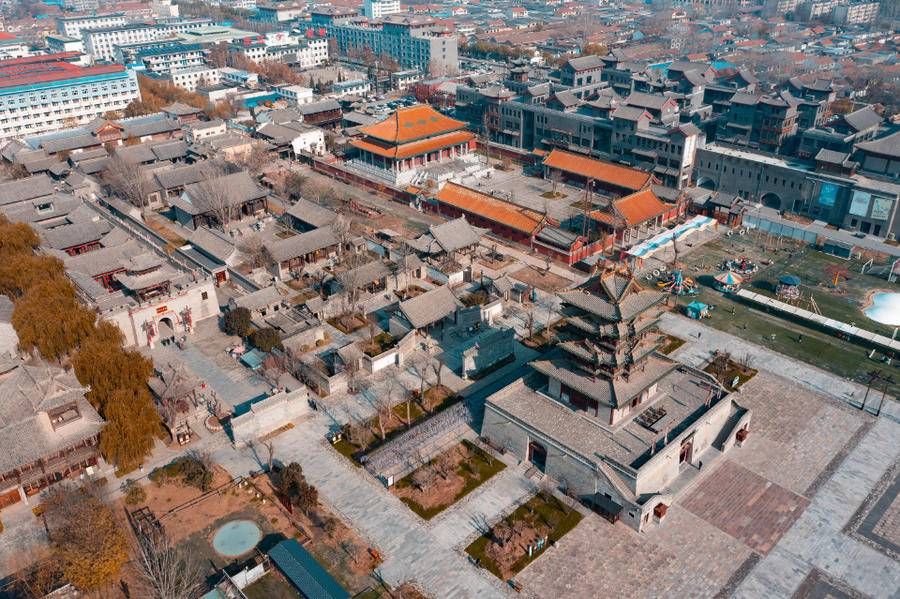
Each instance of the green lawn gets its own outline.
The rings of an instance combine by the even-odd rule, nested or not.
[[[890,372],[896,369],[868,358],[869,348],[836,338],[829,334],[748,305],[712,289],[708,284],[723,259],[746,254],[757,261],[765,256],[774,263],[761,268],[743,288],[773,297],[779,276],[793,273],[801,278],[804,297],[811,292],[823,315],[890,336],[892,331],[866,318],[862,311],[866,293],[873,289],[891,289],[886,280],[859,273],[860,261],[845,261],[810,248],[790,252],[784,251],[763,253],[749,235],[735,241],[734,237],[707,244],[685,257],[686,274],[699,281],[699,296],[678,299],[678,311],[683,314],[684,305],[695,299],[716,307],[705,324],[759,345],[829,371],[837,375],[865,384],[867,372],[877,368]],[[830,289],[826,266],[839,263],[850,269],[850,279],[841,284],[844,293],[836,294]],[[900,377],[894,376],[899,382],[888,387],[889,394],[900,397]],[[803,309],[810,309],[807,302],[799,304]]]
[[[465,478],[465,483],[461,491],[446,504],[426,508],[407,497],[401,497],[402,501],[414,512],[426,521],[431,519],[467,495],[506,467],[503,462],[491,456],[468,440],[463,440],[462,443],[470,453],[470,457],[461,463],[456,470],[456,474]],[[396,483],[396,488],[401,489],[413,486],[412,478],[414,473],[411,473]],[[426,468],[431,466],[427,465],[421,467]]]
[[[581,513],[567,506],[554,496],[546,496],[539,493],[517,509],[503,520],[511,526],[520,520],[530,524],[542,523],[552,526],[547,538],[551,542],[556,542],[575,527],[583,517]],[[466,552],[492,573],[499,578],[504,579],[504,575],[494,561],[487,555],[486,551],[491,540],[490,533],[478,538],[466,548]],[[525,551],[513,564],[509,577],[517,574],[546,550],[546,545],[544,550],[533,552],[530,557]]]

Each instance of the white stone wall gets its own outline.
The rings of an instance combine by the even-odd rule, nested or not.
[[[234,445],[238,447],[243,447],[261,437],[278,429],[296,419],[308,413],[310,409],[308,402],[309,395],[307,388],[303,387],[289,393],[279,393],[252,405],[249,412],[232,418],[231,425]]]
[[[134,346],[143,347],[149,344],[144,322],[153,322],[155,334],[152,341],[155,345],[159,340],[159,324],[164,318],[172,322],[176,336],[186,335],[190,337],[191,332],[183,320],[184,309],[189,307],[191,311],[191,320],[193,325],[207,318],[217,317],[220,313],[213,280],[207,280],[189,289],[170,296],[160,297],[136,307],[132,307],[101,314],[102,318],[116,324],[124,334],[126,346]]]

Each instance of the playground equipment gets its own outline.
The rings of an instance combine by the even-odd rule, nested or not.
[[[657,283],[657,287],[661,290],[667,293],[671,293],[678,296],[687,295],[697,295],[699,291],[694,281],[691,277],[686,277],[680,269],[676,269],[670,273],[660,273]]]
[[[754,273],[758,271],[759,265],[744,256],[743,256],[726,261],[723,266],[723,270],[732,272],[742,276],[746,276]]]
[[[795,275],[787,274],[781,276],[776,290],[776,294],[779,299],[786,301],[795,301],[801,298],[800,284],[801,280]]]
[[[716,284],[716,288],[720,291],[728,293],[733,292],[738,290],[743,281],[743,277],[735,272],[725,270],[714,277]]]

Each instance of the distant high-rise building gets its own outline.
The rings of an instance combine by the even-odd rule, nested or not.
[[[400,0],[365,0],[362,9],[362,14],[368,18],[373,19],[379,19],[387,15],[401,13]]]
[[[864,0],[859,2],[853,2],[836,6],[833,11],[832,15],[835,23],[841,25],[857,25],[869,23],[873,23],[879,15],[880,5],[879,1],[868,1]]]

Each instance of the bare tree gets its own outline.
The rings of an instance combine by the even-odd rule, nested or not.
[[[434,373],[435,377],[435,381],[436,387],[442,387],[442,372],[444,368],[443,356],[436,356],[431,363],[431,367]]]
[[[391,394],[387,394],[385,395],[377,395],[374,401],[374,405],[376,412],[376,418],[382,440],[386,440],[386,435],[385,424],[390,421],[392,414]]]
[[[138,165],[128,162],[119,155],[113,155],[109,160],[102,174],[102,179],[111,193],[142,209],[146,208],[148,203],[148,197],[152,190],[150,179],[144,170]]]
[[[233,219],[235,215],[234,197],[231,189],[229,189],[228,182],[224,178],[227,173],[227,168],[222,166],[218,163],[208,163],[204,169],[207,177],[193,186],[193,194],[191,198],[192,203],[203,213],[211,213],[222,228],[226,227]]]
[[[547,338],[549,339],[551,328],[551,321],[553,312],[556,306],[553,296],[547,294],[539,297],[538,305],[545,310],[547,315],[545,323],[545,329]]]
[[[427,385],[427,379],[431,361],[428,355],[420,353],[416,353],[411,362],[411,366],[416,375],[420,379],[419,398],[423,405],[423,406],[427,408],[427,404],[424,397],[425,389]]]
[[[173,545],[163,533],[155,535],[142,536],[138,542],[133,563],[139,577],[140,596],[155,599],[197,599],[205,588],[204,571],[201,563],[182,547]]]
[[[525,313],[526,325],[528,329],[528,337],[531,338],[534,336],[535,312],[534,304],[529,303],[524,306]]]
[[[274,459],[274,442],[270,439],[263,441],[262,445],[266,449],[267,453],[267,472],[272,472],[273,465]]]
[[[241,242],[237,247],[247,258],[251,266],[254,268],[266,267],[272,264],[274,261],[262,241],[258,235],[250,235],[242,238]]]

